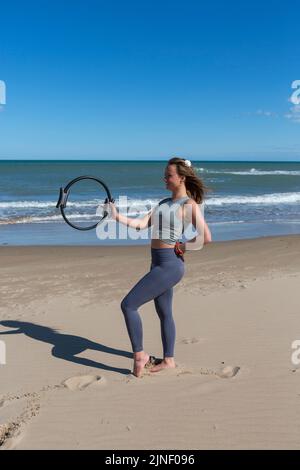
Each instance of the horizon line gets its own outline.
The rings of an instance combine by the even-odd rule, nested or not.
[[[136,159],[75,159],[70,158],[66,159],[62,158],[63,159],[30,159],[20,158],[4,159],[0,158],[0,162],[11,162],[15,161],[34,162],[66,162],[70,161],[75,162],[141,162],[139,163],[148,162],[165,162],[170,159],[142,159],[144,160]],[[298,160],[223,160],[219,159],[215,160],[211,160],[195,159],[194,162],[203,162],[207,163],[220,162],[227,162],[250,163],[300,163],[300,159]]]

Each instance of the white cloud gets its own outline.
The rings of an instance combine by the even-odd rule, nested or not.
[[[255,112],[256,115],[260,115],[268,117],[277,117],[277,113],[275,113],[271,111],[265,111],[260,109]]]
[[[278,114],[272,111],[271,111],[259,109],[255,111],[253,111],[243,112],[238,114],[238,116],[255,116],[272,117],[278,117]]]
[[[300,123],[300,104],[296,105],[294,105],[294,106],[290,108],[290,112],[284,115],[284,117],[294,122]]]

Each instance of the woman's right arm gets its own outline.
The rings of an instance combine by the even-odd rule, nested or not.
[[[118,222],[128,226],[136,229],[137,230],[142,230],[152,225],[151,217],[154,210],[155,209],[153,209],[149,212],[142,218],[131,218],[119,213],[114,203],[110,202],[109,206],[111,210],[111,217]]]

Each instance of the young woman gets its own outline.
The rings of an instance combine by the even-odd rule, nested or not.
[[[167,189],[173,194],[170,198],[163,199],[158,205],[143,218],[129,218],[119,213],[113,203],[110,204],[112,218],[116,221],[139,230],[153,226],[151,245],[151,265],[150,270],[130,291],[121,302],[121,307],[132,346],[134,357],[133,375],[140,377],[145,366],[150,361],[150,355],[143,350],[143,335],[141,319],[137,308],[153,299],[161,324],[161,335],[163,346],[163,361],[151,368],[151,372],[157,372],[165,368],[175,368],[174,354],[175,336],[176,332],[172,311],[173,288],[182,278],[184,274],[184,261],[183,254],[186,248],[186,243],[179,243],[178,239],[182,233],[183,222],[189,219],[203,241],[202,245],[211,242],[211,233],[202,215],[198,204],[203,202],[205,192],[210,191],[195,173],[190,161],[180,158],[171,158],[167,164],[164,177]],[[171,216],[172,212],[176,216]]]

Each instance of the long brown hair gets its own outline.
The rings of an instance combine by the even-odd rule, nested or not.
[[[188,196],[193,199],[198,203],[202,203],[205,197],[205,193],[212,191],[212,189],[208,188],[201,179],[195,172],[193,166],[189,166],[185,164],[185,159],[176,157],[169,159],[167,165],[176,165],[176,170],[178,175],[185,177],[185,184]]]

